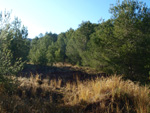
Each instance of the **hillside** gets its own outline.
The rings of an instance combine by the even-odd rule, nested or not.
[[[98,73],[97,77],[91,76],[93,77],[85,79],[81,76],[88,77],[88,75],[84,76],[85,74],[79,75],[79,71],[85,73],[83,68],[76,67],[69,65],[70,68],[75,68],[74,71],[66,71],[61,75],[62,70],[58,70],[52,74],[50,74],[43,78],[41,74],[33,74],[29,77],[18,77],[17,79],[19,82],[17,89],[13,90],[13,92],[5,93],[2,84],[0,90],[1,90],[0,97],[1,102],[0,105],[0,109],[2,113],[6,113],[12,111],[15,113],[21,112],[22,113],[31,113],[29,112],[36,113],[67,113],[83,113],[81,112],[87,113],[91,112],[102,113],[108,112],[115,113],[124,113],[128,112],[137,113],[148,113],[150,108],[150,102],[149,91],[150,93],[149,87],[140,86],[138,83],[134,83],[129,80],[123,80],[122,77],[116,76],[105,77],[99,74]],[[55,67],[59,68],[68,68],[68,65],[63,66],[59,64],[60,65]],[[54,73],[56,75],[61,74],[55,78],[54,77]],[[66,79],[61,79],[61,77],[64,78]]]

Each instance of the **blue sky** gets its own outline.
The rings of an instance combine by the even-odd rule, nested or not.
[[[50,32],[59,34],[59,33],[67,31],[70,28],[76,29],[82,21],[90,21],[93,23],[98,23],[101,17],[102,18],[106,20],[110,18],[111,16],[109,12],[110,4],[115,4],[117,0],[0,0],[0,11],[4,11],[5,9],[9,11],[12,10],[12,17],[16,16],[17,17],[21,20],[23,25],[27,26],[29,34],[28,36],[29,38],[33,38],[41,33]],[[150,0],[144,0],[142,1],[147,3],[147,5],[150,4]]]

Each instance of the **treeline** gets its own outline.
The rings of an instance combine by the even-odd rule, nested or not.
[[[21,28],[20,22],[17,19],[9,26],[2,27],[0,31],[0,40],[4,40],[1,43],[0,51],[4,54],[9,53],[5,55],[1,55],[1,65],[6,64],[3,62],[7,61],[8,67],[16,65],[16,62],[20,61],[23,62],[27,61],[31,63],[43,66],[46,65],[53,65],[54,63],[61,62],[65,63],[66,62],[75,65],[92,67],[107,73],[112,74],[123,74],[131,76],[141,75],[144,76],[150,76],[150,9],[144,3],[133,0],[125,0],[121,3],[118,3],[110,8],[110,12],[112,16],[109,20],[105,21],[103,19],[100,23],[96,24],[91,23],[90,21],[82,22],[76,30],[70,28],[67,32],[61,33],[58,35],[50,32],[35,38],[31,42],[27,38],[27,29],[24,27]],[[12,58],[6,59],[7,55]],[[8,61],[12,62],[8,65]],[[4,66],[1,66],[0,68],[0,69]]]
[[[37,64],[45,65],[49,64],[53,65],[53,63],[60,62],[68,62],[72,64],[76,64],[82,66],[87,66],[95,68],[103,71],[109,73],[123,74],[130,75],[150,75],[150,9],[143,3],[137,1],[131,0],[125,0],[120,4],[118,3],[114,6],[109,9],[112,15],[112,18],[106,21],[102,21],[98,24],[94,24],[88,21],[80,24],[79,28],[75,30],[71,29],[64,33],[58,35],[50,33],[46,33],[43,37],[33,39],[31,43],[31,47],[30,51],[29,58],[32,63]]]

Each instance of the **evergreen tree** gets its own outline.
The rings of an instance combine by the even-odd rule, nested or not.
[[[114,27],[113,24],[112,20],[107,20],[106,22],[102,21],[104,22],[100,23],[96,29],[96,30],[91,36],[90,40],[88,44],[88,51],[86,53],[86,59],[88,62],[89,66],[93,67],[99,70],[103,70],[105,72],[112,73],[113,66],[111,64],[109,57],[114,55],[109,52],[112,50],[112,45],[113,45],[111,41],[114,39],[113,32]]]
[[[55,62],[56,64],[56,55],[58,55],[57,58],[59,55],[60,54],[55,51],[57,51],[57,47],[52,43],[48,48],[47,54],[48,64],[49,62],[52,67]]]
[[[58,47],[58,51],[57,49],[56,53],[57,59],[56,57],[57,61],[58,62],[63,62],[64,63],[66,59],[67,55],[66,57],[66,53],[67,39],[65,33],[62,33],[58,35],[58,39],[56,45]]]
[[[28,34],[28,32],[27,28],[23,26],[22,28],[21,25],[21,21],[18,20],[18,18],[15,18],[15,19],[11,24],[10,32],[9,37],[12,39],[11,42],[10,48],[13,55],[13,60],[14,62],[18,60],[17,59],[21,58],[21,59],[23,62],[28,60],[27,57],[29,53],[30,46],[30,42],[27,38]]]
[[[150,27],[150,22],[149,17],[150,13],[150,9],[140,2],[132,0],[124,0],[121,4],[119,3],[111,8],[112,18],[112,19],[102,23],[100,25],[96,32],[93,34],[90,45],[92,45],[91,51],[95,51],[92,59],[96,59],[97,62],[98,60],[100,66],[105,72],[129,75],[133,77],[137,75],[148,75],[150,68],[149,60],[150,56],[150,45],[149,47],[150,41],[150,37],[149,33]]]
[[[2,12],[0,15],[0,26],[1,24],[0,29],[0,84],[1,82],[3,83],[8,82],[8,78],[5,76],[15,74],[22,69],[24,63],[21,62],[21,58],[19,58],[14,61],[14,58],[13,53],[11,49],[12,45],[11,46],[13,39],[13,35],[12,35],[14,31],[13,28],[12,23],[11,25],[9,21],[10,17],[10,13],[9,12],[5,12],[4,15],[6,16],[3,16]]]
[[[43,35],[43,37],[38,38],[38,37],[32,40],[31,45],[30,53],[29,54],[29,58],[32,63],[40,65],[44,65],[43,66],[48,64],[49,63],[57,61],[55,60],[55,56],[53,57],[52,57],[48,54],[52,54],[51,53],[50,49],[53,44],[57,41],[57,35],[55,34],[49,33],[45,33],[47,34]],[[55,53],[56,52],[52,53],[55,54]],[[51,58],[53,59],[50,59]]]

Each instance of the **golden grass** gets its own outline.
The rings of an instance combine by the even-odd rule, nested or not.
[[[100,104],[99,107],[101,109],[106,109],[103,111],[112,112],[117,112],[119,113],[124,111],[125,109],[127,113],[128,112],[132,112],[143,113],[148,113],[149,106],[150,104],[150,100],[149,95],[150,91],[148,87],[144,86],[138,86],[140,85],[136,83],[136,84],[129,80],[127,81],[122,80],[121,77],[113,76],[106,78],[97,78],[96,80],[86,81],[82,83],[80,82],[79,81],[75,88],[72,87],[74,86],[70,86],[68,87],[72,88],[70,93],[66,94],[64,98],[67,103],[68,104],[73,106],[76,105],[80,104],[83,102],[90,104],[88,103],[90,103],[94,105],[94,103],[98,103]],[[109,101],[108,103],[105,101]]]
[[[21,112],[25,112],[24,110],[32,111],[43,112],[61,112],[78,113],[82,112],[89,113],[87,112],[104,113],[123,113],[121,112],[128,113],[146,113],[150,112],[150,98],[149,96],[150,92],[149,87],[145,86],[141,86],[137,83],[133,83],[133,82],[129,80],[125,81],[121,78],[123,77],[113,76],[105,78],[104,77],[98,78],[94,80],[89,80],[82,82],[81,82],[77,76],[77,82],[75,83],[67,82],[63,87],[62,85],[62,81],[61,79],[55,80],[47,79],[41,80],[40,74],[39,76],[38,74],[34,76],[32,74],[31,77],[27,79],[28,78],[18,78],[18,79],[21,83],[18,89],[22,91],[22,95],[20,98],[17,94],[11,95],[13,96],[4,95],[0,93],[1,98],[0,99],[4,103],[0,103],[0,110],[4,109],[6,113],[9,111],[7,109],[16,111],[16,113],[18,108],[20,113]],[[4,90],[2,86],[0,88],[0,92]],[[30,93],[30,99],[27,95],[27,92]]]

